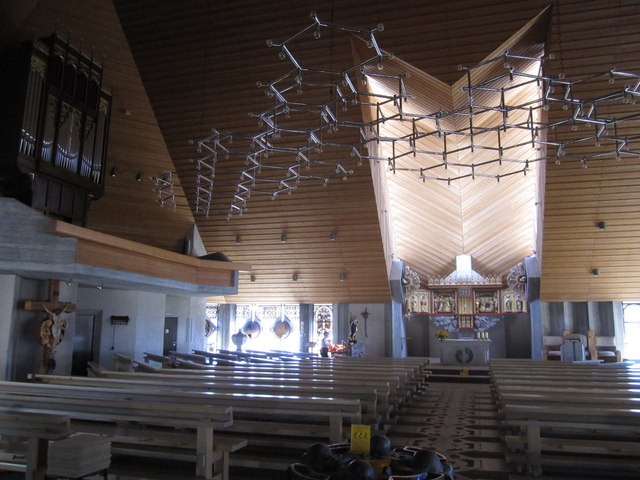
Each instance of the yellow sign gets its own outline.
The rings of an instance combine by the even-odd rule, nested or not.
[[[460,376],[468,376],[469,374],[469,370],[467,369],[462,369],[460,372]]]
[[[371,427],[367,425],[359,425],[355,424],[351,426],[351,452],[355,453],[368,454],[370,453],[370,449]]]

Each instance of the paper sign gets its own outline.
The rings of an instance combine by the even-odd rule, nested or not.
[[[355,453],[370,454],[370,449],[371,427],[367,425],[359,425],[355,424],[351,426],[351,452]]]

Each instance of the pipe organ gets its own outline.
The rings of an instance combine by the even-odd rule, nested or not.
[[[104,176],[106,168],[106,150],[112,97],[102,87],[103,69],[88,53],[74,47],[54,35],[46,38],[4,51],[0,61],[1,82],[0,115],[0,193],[4,196],[12,196],[51,216],[77,224],[84,224],[90,199],[102,197],[104,189]]]

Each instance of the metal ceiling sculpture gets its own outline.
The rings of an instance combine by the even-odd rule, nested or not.
[[[459,67],[466,75],[466,104],[453,110],[427,113],[410,111],[412,95],[406,89],[407,74],[385,74],[383,64],[394,56],[379,48],[375,35],[383,30],[382,24],[370,29],[362,29],[323,22],[312,12],[310,25],[282,42],[266,41],[269,47],[279,49],[278,57],[291,68],[270,82],[256,82],[274,102],[268,109],[249,115],[257,119],[260,131],[246,137],[215,130],[205,138],[193,142],[197,149],[194,211],[209,215],[214,201],[228,203],[227,218],[245,213],[251,195],[268,195],[275,199],[283,193],[291,194],[303,182],[316,181],[325,185],[333,178],[347,179],[363,161],[384,162],[391,171],[412,171],[421,179],[448,182],[469,178],[488,177],[497,179],[516,174],[526,174],[532,163],[552,159],[557,162],[578,161],[585,167],[592,159],[615,159],[640,155],[637,143],[640,135],[624,136],[619,131],[622,124],[639,119],[640,113],[619,106],[633,104],[640,93],[640,75],[610,70],[602,74],[573,80],[543,76],[543,66],[552,56],[536,58],[513,55],[508,52],[471,67]],[[372,51],[369,57],[344,69],[334,69],[329,66],[310,66],[314,61],[294,51],[297,43],[306,42],[304,51],[308,57],[310,37],[320,40],[325,29],[362,37]],[[216,170],[227,172],[231,169],[239,176],[231,199],[216,198]],[[159,201],[172,206],[172,176],[164,174],[158,181]],[[359,109],[367,108],[376,113],[371,121],[355,121],[343,113],[354,106]],[[534,145],[539,156],[531,158],[510,157],[510,153],[524,144]],[[334,133],[352,128],[356,142],[340,143]],[[602,82],[597,98],[581,98],[583,92],[593,92],[593,82]],[[472,152],[489,150],[491,158],[474,163]],[[402,161],[408,157],[421,159],[419,168],[405,166]],[[392,121],[397,124],[403,136],[388,136]],[[534,86],[536,97],[518,95],[518,91]],[[386,88],[377,92],[367,86],[368,82],[383,83]],[[585,142],[592,142],[589,156],[582,153]],[[395,91],[387,91],[389,85],[395,85]]]

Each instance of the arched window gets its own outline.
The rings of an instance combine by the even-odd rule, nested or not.
[[[205,329],[206,347],[207,351],[214,351],[216,347],[218,337],[217,332],[219,327],[218,320],[218,304],[207,304],[205,312],[206,318]]]
[[[231,331],[231,336],[239,330],[248,335],[247,341],[242,349],[264,351],[279,350],[291,352],[300,352],[300,306],[296,304],[243,304],[236,307],[235,331]]]

